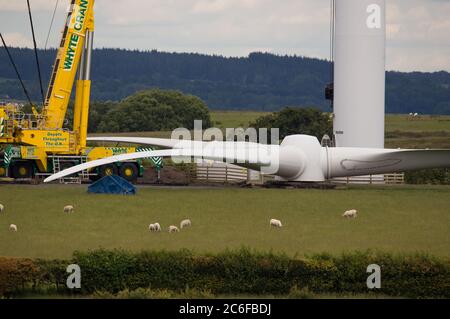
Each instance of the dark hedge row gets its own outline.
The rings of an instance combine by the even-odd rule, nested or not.
[[[425,184],[438,185],[450,185],[450,169],[440,168],[442,169],[430,169],[422,170],[407,172],[405,174],[405,182],[408,184],[417,184],[421,185]]]
[[[99,291],[114,293],[127,289],[132,290],[140,288],[163,289],[174,291],[183,291],[187,288],[208,291],[217,294],[287,295],[293,287],[305,288],[314,293],[348,293],[363,294],[368,293],[415,298],[450,298],[450,260],[423,255],[396,255],[370,252],[345,254],[337,257],[325,254],[309,256],[301,259],[293,258],[278,254],[255,252],[243,249],[212,255],[197,255],[189,251],[169,252],[164,251],[135,253],[119,250],[110,251],[100,250],[89,252],[76,252],[70,261],[56,260],[0,259],[0,294],[6,295],[22,293],[26,290],[52,288],[61,293],[70,293],[66,286],[66,267],[72,263],[80,265],[82,276],[82,287],[79,293],[90,294]],[[369,264],[378,264],[381,268],[381,289],[372,292],[367,288],[366,281],[369,275],[366,270]]]

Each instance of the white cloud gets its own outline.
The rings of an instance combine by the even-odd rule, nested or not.
[[[0,0],[0,7],[2,12],[22,12],[27,10],[27,4],[25,0]],[[37,12],[40,11],[44,11],[53,10],[55,6],[55,2],[48,0],[30,0],[30,6],[32,10]]]
[[[193,13],[198,13],[202,14],[207,13],[207,14],[212,13],[216,13],[224,11],[227,6],[231,2],[227,2],[226,0],[202,0],[204,1],[199,1],[195,2],[191,11]]]
[[[202,14],[221,13],[225,12],[230,9],[235,10],[245,10],[254,9],[259,5],[263,4],[264,0],[196,0],[190,1],[192,4],[192,8],[191,12],[195,14]]]
[[[387,48],[387,61],[388,69],[392,70],[408,72],[417,70],[418,71],[431,72],[445,70],[450,72],[449,63],[450,49],[437,51],[424,48],[418,48],[411,50],[406,54],[404,50],[398,50],[394,48]],[[410,66],[421,66],[419,68]]]
[[[21,33],[14,32],[16,33],[8,33],[2,34],[8,46],[15,47],[32,47],[33,43],[31,37],[27,37]]]
[[[388,25],[387,30],[387,68],[404,71],[419,70],[423,71],[450,70],[450,22],[448,18],[450,15],[450,2],[444,1],[426,0],[388,0],[387,21]]]
[[[156,49],[168,51],[196,52],[232,56],[241,56],[253,51],[265,51],[282,54],[295,54],[325,58],[329,58],[329,0],[118,0],[96,0],[96,47],[120,47],[134,49]],[[402,70],[450,70],[450,18],[450,1],[426,0],[387,0],[387,68]],[[27,45],[26,39],[29,32],[26,13],[26,1],[0,0],[0,20],[2,32],[10,34],[16,33],[15,43]],[[43,44],[42,35],[46,34],[55,0],[32,0],[38,37]],[[60,0],[60,7],[53,31],[51,44],[55,45],[64,20],[64,12],[69,0]]]

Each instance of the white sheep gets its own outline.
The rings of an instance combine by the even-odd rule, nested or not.
[[[9,226],[9,230],[12,231],[17,232],[17,225],[13,224],[12,224]]]
[[[190,227],[192,225],[191,220],[187,219],[186,219],[182,221],[181,221],[180,225],[180,229],[182,229],[186,227]]]
[[[149,231],[152,232],[157,232],[161,231],[161,227],[159,223],[153,223],[155,224],[150,224],[149,227]]]
[[[169,233],[179,232],[179,231],[178,227],[171,225],[168,229]]]
[[[280,228],[283,227],[281,221],[276,219],[272,219],[270,220],[270,224],[272,227],[276,227]]]
[[[357,216],[357,210],[355,209],[351,209],[353,210],[346,211],[342,216],[346,218],[356,218]]]
[[[1,214],[4,210],[4,207],[1,203],[0,205],[0,212]]]
[[[64,207],[64,213],[73,213],[74,211],[74,207],[72,205],[68,205]]]

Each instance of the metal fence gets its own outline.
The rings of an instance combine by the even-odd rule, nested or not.
[[[198,181],[204,182],[221,183],[231,183],[244,182],[248,180],[248,170],[235,165],[220,163],[209,164],[207,163],[200,163],[202,164],[197,164],[194,179]]]
[[[363,185],[372,184],[387,185],[400,184],[405,184],[405,173],[391,173],[393,174],[375,175],[361,176],[347,177],[339,178],[335,178],[331,180],[333,183],[344,184],[365,184]]]
[[[211,163],[203,162],[205,163],[198,163],[194,169],[196,171],[191,173],[191,179],[199,182],[218,183],[231,183],[248,182],[254,184],[263,184],[274,179],[274,176],[261,174],[257,178],[251,177],[251,171],[235,165],[215,162]],[[343,184],[365,184],[382,185],[405,184],[405,177],[404,173],[391,173],[393,174],[377,175],[373,175],[352,177],[336,178],[331,180],[332,183]]]

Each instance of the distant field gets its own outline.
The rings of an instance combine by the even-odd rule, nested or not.
[[[248,127],[250,123],[257,119],[259,117],[270,113],[266,112],[255,112],[251,111],[247,112],[247,111],[243,112],[233,111],[212,111],[211,116],[214,123],[215,127],[222,128],[233,128],[244,127],[244,128]]]
[[[440,149],[450,149],[450,135],[434,136],[425,133],[420,135],[422,137],[409,137],[405,136],[395,137],[386,137],[385,144],[385,148],[399,148],[408,149],[406,148],[415,149],[424,149],[428,148],[433,149],[433,148]]]
[[[126,197],[122,196],[90,195],[86,193],[86,186],[41,185],[37,186],[0,185],[0,201],[6,208],[0,216],[0,256],[55,257],[70,257],[73,251],[100,248],[124,248],[136,251],[187,248],[199,252],[218,252],[228,248],[237,248],[244,246],[266,251],[285,252],[289,255],[324,252],[337,253],[356,250],[377,249],[389,252],[423,252],[443,256],[450,256],[450,187],[417,187],[361,188],[324,191],[316,190],[296,190],[217,188],[139,188],[137,196]],[[147,226],[158,220],[165,230],[170,224],[178,224],[183,218],[192,218],[192,228],[177,234],[161,233],[148,233]],[[341,217],[342,212],[353,207],[359,210],[359,218],[347,221]],[[286,227],[278,230],[269,228],[269,218],[280,218]],[[76,213],[70,215],[62,213],[63,205],[74,204]],[[18,233],[9,232],[8,227],[12,222],[18,226]]]
[[[411,132],[418,133],[423,132],[430,133],[432,132],[436,134],[439,133],[446,132],[450,135],[450,116],[428,115],[423,115],[417,118],[412,118],[407,115],[402,115],[386,114],[386,133],[398,131],[403,132]],[[259,117],[270,113],[266,112],[242,111],[212,111],[211,114],[213,120],[218,127],[223,128],[231,127],[232,128],[241,126],[248,127],[248,125]]]
[[[417,118],[412,118],[407,115],[396,115],[388,114],[386,117],[386,147],[391,148],[450,148],[450,116],[435,116],[423,115]],[[263,112],[247,112],[225,111],[213,111],[211,114],[216,126],[220,128],[248,127],[248,125],[259,117],[269,113]]]
[[[417,118],[412,118],[407,115],[389,115],[389,113],[386,117],[386,131],[389,132],[397,131],[408,132],[445,132],[450,133],[450,116],[428,115],[423,115]]]
[[[386,115],[386,147],[391,148],[450,148],[450,116],[421,116],[418,118],[411,118],[407,115]],[[247,127],[253,121],[259,117],[269,113],[261,112],[212,111],[211,116],[213,121],[213,125],[222,129],[228,128]],[[165,138],[171,138],[171,132],[138,132],[136,133],[120,133],[98,134],[91,134],[91,136],[111,135],[120,136],[154,137]]]
[[[269,113],[261,112],[245,111],[241,112],[237,111],[211,111],[211,118],[213,122],[213,126],[219,128],[223,130],[227,128],[237,128],[242,127],[247,128],[251,122],[258,118],[258,117]],[[171,132],[169,131],[167,132],[144,132],[112,133],[108,133],[90,134],[90,136],[102,136],[109,135],[122,136],[145,137],[167,138],[171,138]]]
[[[399,148],[446,148],[450,149],[450,116],[428,116],[424,115],[417,118],[412,118],[407,115],[387,115],[386,120],[386,147]]]
[[[91,133],[90,132],[89,137],[107,136],[111,136],[132,137],[144,137],[165,138],[171,138],[171,131],[155,131],[153,132],[136,132],[116,133]]]

